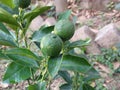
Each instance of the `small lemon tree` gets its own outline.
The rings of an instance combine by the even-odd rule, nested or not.
[[[3,82],[10,83],[15,84],[13,83],[18,83],[22,81],[28,81],[28,86],[26,86],[26,90],[46,90],[50,88],[49,85],[51,84],[51,80],[53,80],[58,76],[63,78],[66,82],[60,86],[60,90],[94,90],[94,86],[91,86],[91,82],[100,77],[98,72],[89,64],[88,59],[85,55],[75,53],[74,48],[82,48],[87,45],[89,44],[89,40],[84,41],[80,40],[79,41],[71,42],[69,40],[73,35],[75,30],[75,26],[73,22],[69,21],[68,19],[70,15],[70,11],[67,11],[63,13],[59,16],[58,21],[55,26],[43,26],[38,30],[34,32],[33,33],[29,38],[27,34],[26,35],[27,30],[29,32],[28,28],[32,20],[39,15],[51,8],[50,6],[40,7],[39,6],[34,8],[30,11],[29,12],[26,8],[30,5],[30,0],[1,0],[0,7],[0,45],[2,45],[6,47],[6,49],[0,49],[0,59],[4,59],[9,60],[9,65],[8,65],[4,76],[3,77]],[[33,50],[33,43],[37,46],[38,50],[38,51]]]

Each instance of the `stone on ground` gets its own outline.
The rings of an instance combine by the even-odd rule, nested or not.
[[[105,48],[111,48],[111,47],[116,45],[116,44],[120,42],[120,30],[118,30],[118,28],[112,23],[107,25],[106,26],[99,30],[97,35],[95,39],[95,41],[100,47]]]
[[[43,21],[43,18],[40,16],[39,16],[34,19],[33,20],[30,25],[29,27],[32,31],[39,30],[39,29],[42,25]]]
[[[98,45],[94,42],[95,36],[96,38],[97,31],[92,29],[87,26],[84,26],[76,30],[74,35],[71,39],[71,41],[84,40],[88,39],[89,37],[91,40],[91,41],[90,45],[86,47],[86,53],[91,54],[99,54],[101,52]]]

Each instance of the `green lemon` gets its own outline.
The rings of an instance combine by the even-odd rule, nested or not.
[[[57,22],[54,29],[54,33],[58,35],[60,37],[62,37],[60,38],[64,41],[68,40],[73,36],[75,31],[75,27],[73,23],[74,22],[72,22],[68,20],[61,20]]]
[[[60,52],[62,48],[63,43],[60,37],[57,35],[51,33],[47,35],[42,38],[40,46],[41,48],[41,52],[42,50],[43,55],[48,56],[54,57],[59,55]]]
[[[28,7],[30,5],[31,1],[32,0],[14,0],[14,2],[16,5],[17,6],[23,8],[23,9]]]

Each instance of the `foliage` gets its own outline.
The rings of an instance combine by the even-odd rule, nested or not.
[[[120,3],[117,3],[115,6],[115,10],[120,11]]]
[[[103,85],[105,81],[103,80],[105,79],[100,79],[95,81],[96,85],[96,90],[106,90],[108,89],[104,86]]]
[[[120,71],[120,67],[119,66],[116,70],[114,67],[113,63],[115,62],[119,62],[120,58],[120,43],[117,44],[111,48],[108,49],[104,48],[101,49],[101,54],[97,55],[89,55],[89,58],[92,58],[90,59],[91,63],[95,64],[94,63],[94,62],[98,62],[105,65],[106,66],[110,69],[111,69],[111,71],[109,75],[111,78],[111,74],[113,76],[117,74],[118,72],[118,75]],[[104,81],[104,79],[102,78],[100,79],[99,79],[95,81],[96,85],[96,90],[107,90],[107,89],[104,85],[103,87]]]
[[[41,41],[42,38],[50,33],[54,30],[54,26],[49,26],[51,27],[45,26],[41,27],[40,29],[34,32],[33,33],[31,37],[30,37],[25,33],[29,30],[28,28],[32,20],[39,15],[50,9],[50,6],[41,7],[37,7],[30,11],[28,11],[25,9],[20,8],[16,7],[7,7],[6,3],[3,4],[8,8],[4,10],[4,7],[0,7],[0,45],[6,47],[6,49],[0,49],[0,59],[4,58],[5,59],[10,60],[10,62],[8,66],[5,74],[3,78],[3,81],[7,83],[12,83],[12,84],[21,82],[22,81],[28,81],[29,86],[25,88],[27,89],[25,90],[46,90],[46,88],[49,88],[49,85],[54,78],[58,75],[62,77],[66,82],[66,84],[61,85],[60,88],[62,90],[66,89],[69,90],[75,89],[76,90],[94,90],[94,87],[91,86],[91,82],[101,77],[100,76],[99,74],[88,61],[88,58],[84,55],[79,55],[74,52],[74,48],[80,48],[85,46],[88,45],[88,40],[84,41],[81,40],[74,42],[67,41],[63,43],[63,46],[61,51],[58,56],[52,57],[46,56],[42,54],[40,45]],[[62,19],[64,15],[65,14],[67,20],[69,18],[70,12],[71,11],[67,11],[67,12],[61,15],[59,19]],[[39,47],[36,47],[40,50],[37,52],[31,48],[33,48],[32,42],[33,43],[34,43]],[[17,9],[16,10],[16,11],[13,10]]]
[[[118,48],[114,46],[114,47],[109,49],[103,48],[100,50],[102,51],[100,55],[91,56],[95,58],[94,59],[103,64],[107,66],[111,69],[113,70],[113,62],[118,61],[120,58],[120,52],[119,48]]]

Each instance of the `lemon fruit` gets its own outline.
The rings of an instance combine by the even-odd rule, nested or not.
[[[63,41],[69,40],[74,34],[75,30],[75,26],[74,26],[73,22],[72,22],[68,20],[61,20],[59,21],[55,24],[54,33],[58,35]]]
[[[24,9],[25,8],[26,8],[30,5],[31,1],[32,0],[14,0],[15,5]]]
[[[48,56],[54,57],[59,55],[60,52],[62,48],[63,43],[60,37],[59,36],[52,33],[46,35],[42,38],[40,46],[41,48],[41,52],[42,50],[43,55]]]

